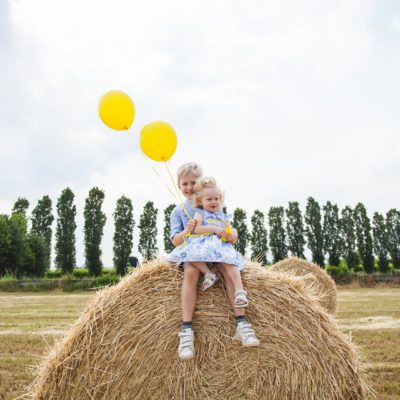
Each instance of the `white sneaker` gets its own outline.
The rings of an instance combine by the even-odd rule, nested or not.
[[[194,344],[194,333],[192,329],[191,328],[187,328],[180,331],[178,335],[180,338],[179,346],[178,350],[179,356],[180,359],[185,360],[191,359],[193,358],[195,353]]]
[[[250,323],[246,321],[244,321],[237,324],[236,333],[234,339],[241,341],[243,346],[248,347],[255,347],[259,346],[260,343],[254,331],[251,327]]]

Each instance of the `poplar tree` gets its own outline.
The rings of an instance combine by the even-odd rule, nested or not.
[[[312,197],[307,198],[307,204],[306,208],[305,217],[306,230],[308,242],[308,246],[311,251],[312,255],[312,261],[322,267],[324,266],[323,238],[320,207],[317,201]]]
[[[74,195],[70,188],[65,188],[62,192],[57,202],[57,210],[56,243],[55,248],[56,254],[55,263],[57,267],[62,269],[63,273],[71,273],[76,263],[75,232],[76,228],[75,215],[76,217],[76,207],[74,204]]]
[[[113,213],[114,219],[114,225],[115,227],[113,239],[114,244],[113,246],[114,258],[113,256],[114,266],[118,274],[125,275],[127,271],[127,268],[133,244],[133,231],[135,223],[133,217],[133,207],[132,202],[129,198],[122,196],[117,200],[115,212]]]
[[[8,216],[4,214],[0,214],[0,276],[1,276],[7,273],[9,268],[9,256],[11,249],[12,238],[11,233],[10,225]]]
[[[354,212],[351,207],[347,206],[341,211],[341,217],[339,221],[340,228],[340,232],[342,244],[342,253],[348,267],[352,269],[356,267],[359,262],[359,258],[357,252],[356,238],[355,227]]]
[[[251,218],[252,228],[251,236],[251,240],[252,260],[259,262],[263,265],[266,265],[268,261],[267,259],[268,243],[267,231],[265,227],[265,218],[263,212],[259,210],[255,210],[255,211]]]
[[[357,242],[357,246],[358,252],[362,262],[364,268],[367,273],[372,273],[374,269],[373,243],[371,233],[371,227],[370,220],[367,214],[366,208],[362,203],[358,203],[355,208],[354,213],[356,233]]]
[[[26,212],[29,207],[29,202],[26,198],[20,197],[19,197],[16,202],[15,202],[12,210],[12,214],[19,213],[23,214],[26,218]]]
[[[170,217],[172,212],[175,207],[174,203],[169,205],[169,206],[165,208],[164,213],[164,223],[163,238],[164,248],[165,252],[171,252],[174,248],[174,246],[171,241],[170,236]]]
[[[31,257],[27,243],[26,236],[26,220],[25,213],[17,212],[12,214],[9,220],[11,237],[11,242],[9,254],[8,259],[8,264],[9,268],[8,273],[14,274],[18,277],[22,277],[24,274],[24,270],[29,262]]]
[[[23,236],[26,237],[27,233],[28,220],[27,215],[27,210],[29,206],[29,201],[23,197],[19,197],[15,203],[14,204],[12,211],[11,218],[16,215],[20,215],[22,217],[17,219],[21,227]]]
[[[45,195],[40,201],[39,199],[37,206],[33,209],[32,213],[31,222],[32,223],[31,232],[37,235],[43,239],[45,243],[46,247],[46,253],[47,261],[45,261],[48,270],[51,262],[51,248],[52,230],[51,226],[55,217],[52,214],[52,202],[49,196]]]
[[[238,240],[234,245],[235,249],[241,253],[244,256],[246,252],[248,241],[250,237],[247,226],[247,219],[246,212],[240,208],[235,208],[233,215],[233,219],[232,226],[237,230],[238,234]]]
[[[328,254],[328,261],[329,265],[338,266],[340,262],[340,258],[342,250],[342,244],[340,232],[339,213],[338,206],[328,201],[323,207],[324,214],[323,221],[323,238],[324,252]]]
[[[100,276],[102,271],[101,253],[101,242],[103,234],[103,229],[106,222],[106,215],[102,212],[101,207],[105,196],[104,191],[94,186],[89,192],[88,197],[86,198],[84,210],[84,234],[85,256],[85,264],[91,275]]]
[[[47,246],[45,240],[37,234],[30,232],[27,237],[28,249],[28,258],[26,259],[26,263],[24,267],[24,273],[29,276],[34,277],[43,277],[45,273],[48,269],[48,263]]]
[[[375,212],[373,216],[373,229],[372,227],[373,235],[373,245],[375,253],[378,258],[378,266],[381,273],[387,273],[389,268],[388,240],[387,228],[386,225],[385,220],[382,214]]]
[[[284,218],[285,212],[283,207],[271,207],[268,214],[270,231],[269,238],[269,245],[273,258],[273,262],[275,263],[286,258],[287,256],[287,248],[285,231],[284,226]]]
[[[304,252],[305,241],[304,234],[305,234],[303,220],[300,208],[298,202],[289,202],[288,210],[286,208],[286,228],[288,248],[292,256],[294,256],[305,259]]]
[[[139,244],[138,249],[142,256],[145,261],[148,261],[155,258],[158,250],[157,245],[157,218],[158,210],[154,206],[153,202],[149,201],[144,205],[143,212],[140,217],[140,221],[139,225],[140,233]]]
[[[388,238],[388,250],[393,264],[395,269],[400,269],[400,211],[396,209],[390,209],[386,215],[386,223]]]

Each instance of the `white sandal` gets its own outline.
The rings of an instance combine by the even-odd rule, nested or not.
[[[218,275],[212,272],[208,273],[205,273],[202,286],[202,290],[205,291],[215,285],[216,281],[217,283],[219,279]]]
[[[234,307],[237,308],[243,308],[248,306],[247,293],[245,290],[237,290],[236,292],[235,290]]]

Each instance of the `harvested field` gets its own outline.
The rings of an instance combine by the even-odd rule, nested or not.
[[[60,332],[67,330],[85,307],[88,301],[93,297],[92,293],[69,294],[53,293],[23,294],[0,293],[0,399],[10,400],[24,393],[24,386],[33,381],[35,371],[32,367],[47,353],[48,346],[61,336]],[[361,352],[366,362],[369,377],[377,394],[377,400],[396,400],[400,398],[400,328],[386,328],[362,329],[360,320],[376,317],[388,317],[399,320],[400,316],[400,288],[352,289],[339,289],[337,315],[341,330],[347,335],[351,334],[353,342],[360,346]],[[356,325],[351,329],[347,329],[351,325]]]

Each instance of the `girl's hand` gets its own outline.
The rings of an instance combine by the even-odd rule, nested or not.
[[[238,234],[237,230],[233,228],[231,233],[230,235],[230,239],[229,241],[233,244],[237,242],[238,238]]]
[[[224,228],[216,227],[215,228],[215,234],[221,238],[225,238],[227,241],[228,239],[229,234],[226,232]]]
[[[193,219],[194,220],[190,220],[187,225],[187,229],[189,233],[193,233],[195,229],[197,222],[197,220]]]

